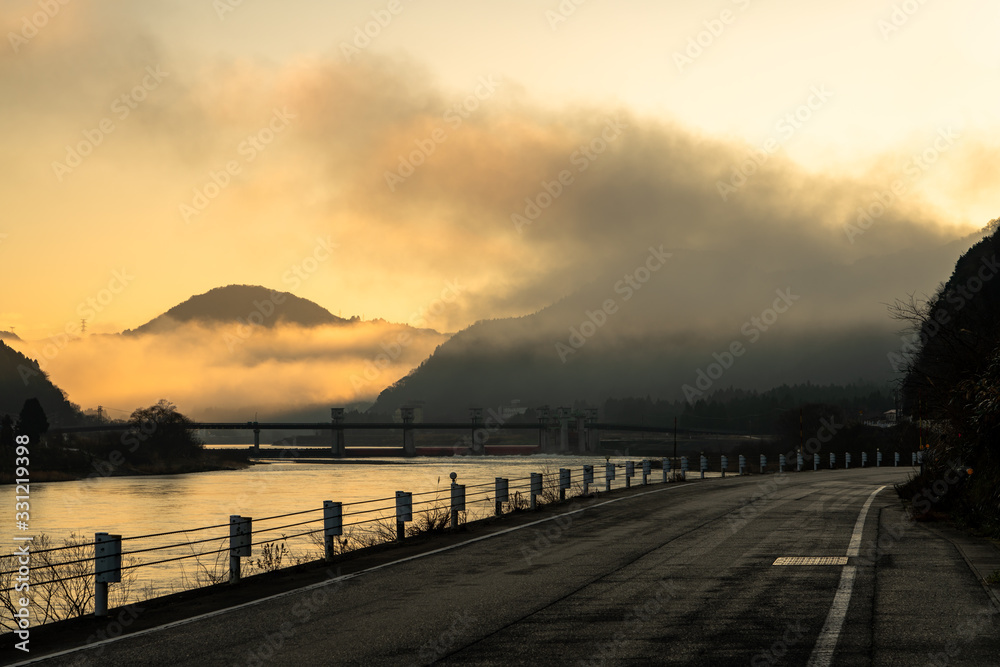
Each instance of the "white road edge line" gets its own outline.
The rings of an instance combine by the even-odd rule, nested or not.
[[[836,594],[827,617],[808,662],[808,667],[829,667],[832,663],[835,650],[849,606],[857,569],[855,565],[846,565],[843,570]],[[855,557],[859,555],[862,536],[866,518],[870,507],[875,498],[887,486],[883,485],[871,493],[861,509],[853,530],[847,552],[847,557]]]
[[[91,643],[13,664],[11,667],[20,667],[96,648],[125,639],[137,637],[185,625],[228,613],[319,588],[351,579],[392,566],[466,546],[481,541],[586,511],[601,506],[665,491],[687,488],[694,488],[687,485],[669,486],[588,505],[579,509],[509,528],[423,553],[396,560],[353,573],[327,579],[323,581],[248,602],[128,634]]]

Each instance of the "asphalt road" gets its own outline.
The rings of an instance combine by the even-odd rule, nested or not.
[[[634,489],[633,495],[581,500],[557,512],[545,512],[543,521],[453,548],[343,577],[288,595],[34,663],[48,665],[359,665],[415,665],[438,661],[445,665],[576,664],[792,665],[1000,665],[1000,623],[990,607],[990,597],[953,544],[920,524],[908,522],[891,485],[908,475],[908,469],[885,468],[732,478]],[[831,564],[773,564],[781,557],[831,557]]]

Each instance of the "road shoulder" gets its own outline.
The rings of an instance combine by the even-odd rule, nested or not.
[[[999,555],[991,542],[962,535],[953,528],[913,521],[896,498],[889,497],[878,506],[878,537],[863,544],[860,559],[863,564],[874,565],[875,575],[872,635],[872,665],[922,664],[974,665],[997,664],[996,636],[1000,606],[995,603],[995,595],[983,584],[980,572]]]

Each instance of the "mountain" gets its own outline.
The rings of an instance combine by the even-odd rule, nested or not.
[[[905,406],[915,413],[919,402],[924,410],[937,410],[941,418],[955,418],[955,413],[968,414],[989,405],[995,413],[996,398],[987,399],[971,408],[964,405],[972,393],[970,389],[1000,367],[1000,280],[995,280],[1000,271],[1000,229],[993,223],[994,233],[978,242],[960,258],[950,276],[920,310],[914,311],[912,304],[904,310],[915,330],[909,337],[910,344],[899,350],[895,358],[896,365],[908,373],[902,387]],[[990,387],[982,394],[996,396],[996,387]]]
[[[78,407],[68,401],[64,392],[50,381],[48,375],[40,369],[38,363],[0,341],[0,415],[7,414],[15,421],[25,401],[29,398],[37,398],[42,406],[51,425],[64,425],[81,423],[84,419]]]
[[[739,260],[677,247],[656,271],[653,256],[667,251],[650,247],[646,257],[637,256],[632,271],[614,275],[602,274],[551,306],[524,317],[480,321],[451,337],[414,371],[381,393],[372,409],[388,413],[407,403],[422,402],[427,419],[467,416],[467,408],[495,406],[517,399],[524,405],[571,405],[578,400],[601,405],[606,399],[634,396],[697,400],[717,390],[732,387],[755,390],[807,382],[845,384],[861,380],[881,384],[899,378],[888,356],[900,348],[899,323],[891,318],[886,305],[909,294],[930,293],[977,236],[958,240],[921,252],[894,250],[847,264],[816,263],[808,267],[773,270],[749,256]],[[704,285],[718,286],[707,294]]]
[[[139,334],[169,331],[184,323],[199,322],[207,325],[245,322],[271,328],[280,323],[310,327],[333,324],[347,324],[350,320],[338,317],[312,301],[298,297],[290,293],[271,290],[262,286],[242,285],[230,285],[213,289],[203,294],[193,296],[133,330],[126,330],[122,334]]]
[[[9,340],[21,340],[19,336],[17,336],[14,332],[6,331],[0,331],[0,340],[8,339]]]
[[[187,415],[199,420],[246,421],[258,414],[265,420],[282,414],[312,421],[329,417],[330,407],[370,404],[382,389],[407,374],[450,337],[435,330],[379,320],[343,319],[312,302],[294,295],[257,286],[231,285],[191,297],[137,328],[117,334],[91,334],[58,340],[10,341],[9,346],[29,356],[41,357],[46,349],[44,369],[78,402],[87,407],[101,406],[124,414],[166,398]]]

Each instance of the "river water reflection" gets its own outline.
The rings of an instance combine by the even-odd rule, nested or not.
[[[397,490],[414,492],[415,513],[418,501],[435,500],[448,504],[451,472],[457,473],[457,482],[467,486],[469,519],[492,512],[495,477],[510,478],[511,495],[519,488],[526,496],[531,472],[548,472],[547,481],[557,480],[559,468],[571,468],[574,488],[581,486],[583,465],[594,465],[596,486],[603,489],[605,461],[602,457],[534,455],[530,456],[396,458],[340,460],[331,462],[271,460],[244,470],[158,476],[114,477],[31,485],[31,534],[46,533],[57,545],[74,533],[90,542],[95,532],[119,533],[125,538],[216,525],[216,529],[124,542],[124,552],[166,545],[181,545],[134,556],[143,563],[228,547],[228,516],[237,514],[254,518],[254,541],[321,529],[323,500],[353,503],[380,499],[384,501],[344,508],[346,523],[378,516],[394,520],[394,495]],[[222,575],[228,565],[228,552],[138,568],[137,587],[157,595],[195,586],[198,572],[206,568]],[[323,551],[317,542],[304,535],[285,541],[293,556],[319,558]],[[14,486],[0,486],[4,507],[14,507]],[[4,544],[13,544],[11,522],[3,522],[0,532]],[[316,508],[315,512],[266,521],[262,518]],[[624,470],[619,469],[613,488],[624,486]],[[636,484],[641,483],[641,464],[636,460]],[[661,481],[661,471],[654,470],[651,481]],[[313,519],[318,521],[301,526],[288,525]],[[362,509],[370,514],[346,516]],[[615,464],[624,465],[625,458],[614,458]],[[265,528],[278,528],[267,533],[256,534]],[[187,542],[212,539],[193,546]],[[254,546],[254,556],[260,555],[260,547]]]

